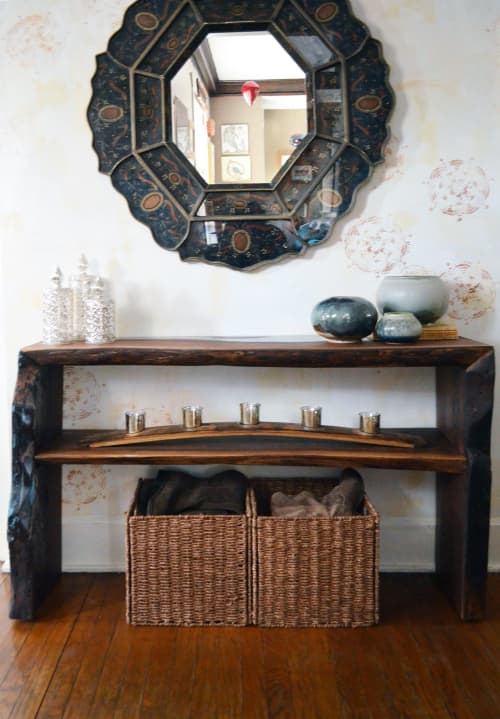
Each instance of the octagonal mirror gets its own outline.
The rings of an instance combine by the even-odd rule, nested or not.
[[[379,43],[370,37],[365,26],[353,16],[347,2],[321,2],[317,0],[239,0],[138,0],[127,10],[122,27],[111,39],[106,53],[99,55],[88,114],[101,171],[110,175],[114,187],[124,195],[134,216],[149,227],[160,247],[177,251],[182,259],[221,264],[236,269],[247,269],[288,256],[296,256],[329,237],[337,219],[351,207],[357,189],[369,176],[374,165],[382,161],[393,97]]]
[[[268,31],[210,33],[171,79],[171,138],[207,183],[270,183],[307,133],[307,103],[304,71]],[[254,94],[245,99],[242,89],[249,81]]]

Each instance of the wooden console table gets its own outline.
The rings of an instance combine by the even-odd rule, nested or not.
[[[491,476],[490,441],[495,364],[493,347],[465,339],[446,341],[421,341],[403,346],[373,342],[334,344],[313,338],[176,338],[161,340],[122,340],[100,345],[77,344],[50,346],[37,344],[24,348],[19,355],[19,370],[13,406],[13,470],[8,526],[12,587],[10,617],[18,619],[34,619],[36,609],[61,572],[61,468],[64,463],[195,464],[215,463],[320,466],[346,466],[431,470],[437,472],[436,570],[443,586],[453,600],[462,619],[473,620],[483,616],[487,570]],[[428,439],[424,448],[395,448],[302,438],[275,438],[237,437],[185,440],[127,446],[89,448],[89,437],[96,438],[100,432],[62,431],[63,367],[70,365],[147,365],[198,366],[211,365],[326,368],[345,367],[436,367],[437,428],[424,430],[410,429]]]

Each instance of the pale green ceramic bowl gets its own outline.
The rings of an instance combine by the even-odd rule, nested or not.
[[[376,296],[377,307],[381,313],[394,312],[410,312],[415,315],[422,324],[434,323],[444,315],[448,307],[449,295],[448,287],[439,276],[427,275],[408,275],[404,276],[388,275],[381,282],[378,288]]]

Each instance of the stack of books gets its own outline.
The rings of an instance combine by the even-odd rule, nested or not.
[[[458,331],[455,326],[442,323],[434,323],[436,324],[427,325],[423,327],[422,333],[419,339],[422,340],[449,340],[458,338]]]

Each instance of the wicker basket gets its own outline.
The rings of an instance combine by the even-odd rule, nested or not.
[[[295,495],[306,488],[318,498],[327,493],[335,483],[322,480],[259,480],[252,480],[257,502],[257,517],[254,521],[255,527],[255,622],[260,626],[302,627],[308,626],[349,627],[369,626],[378,623],[379,516],[370,501],[365,497],[363,515],[349,517],[325,518],[283,518],[270,516],[270,497],[276,490]]]
[[[250,518],[254,513],[254,501],[251,489],[247,494],[246,515],[217,515],[143,516],[136,513],[136,502],[141,480],[127,518],[126,538],[127,554],[126,592],[128,622],[137,625],[243,625],[250,623],[251,609],[251,583],[250,568],[252,564],[250,534]]]

